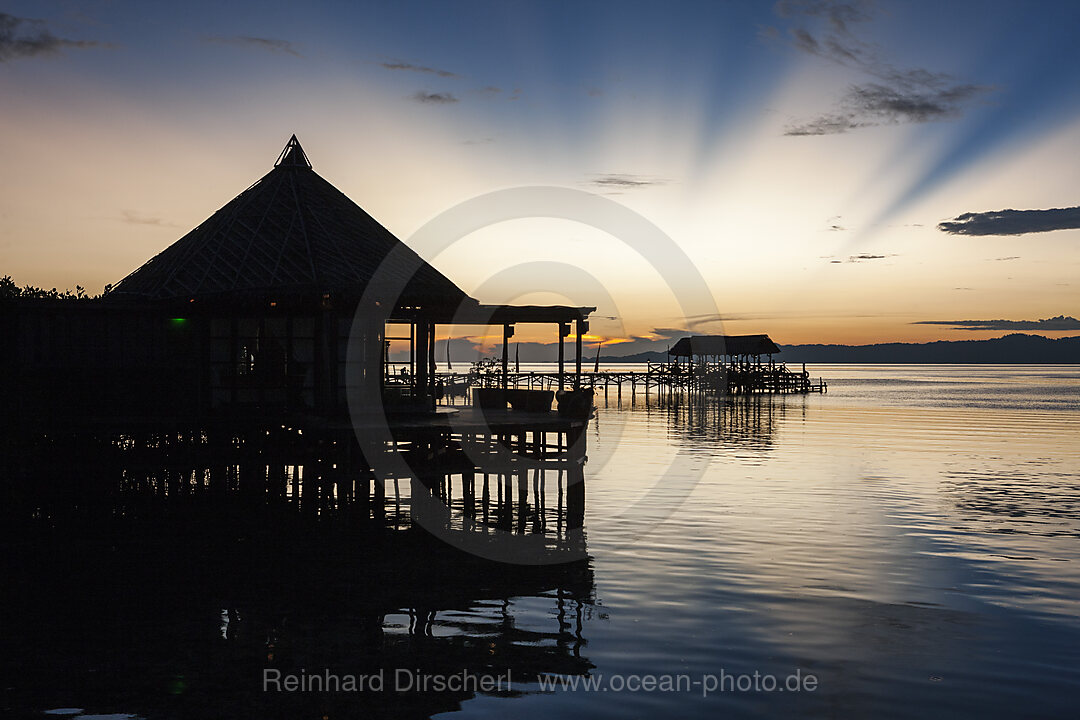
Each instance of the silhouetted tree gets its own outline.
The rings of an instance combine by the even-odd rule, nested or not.
[[[10,275],[5,275],[0,280],[0,300],[25,299],[54,300],[87,300],[101,298],[113,289],[111,284],[106,285],[102,293],[97,295],[88,295],[83,286],[77,285],[73,293],[69,288],[59,292],[56,287],[49,290],[27,284],[20,288]]]

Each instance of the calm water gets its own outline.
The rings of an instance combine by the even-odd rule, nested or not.
[[[720,407],[662,406],[610,390],[589,430],[586,529],[590,566],[563,577],[486,578],[482,589],[436,592],[433,587],[453,586],[454,571],[431,561],[404,569],[409,581],[389,590],[395,570],[375,581],[346,564],[338,575],[296,583],[155,596],[152,609],[138,586],[84,604],[77,581],[59,619],[49,605],[30,621],[41,623],[41,642],[26,640],[3,660],[6,673],[20,673],[22,651],[33,680],[6,678],[8,693],[27,691],[38,711],[67,707],[150,718],[247,716],[354,717],[362,713],[332,695],[313,693],[265,698],[257,670],[291,647],[290,666],[358,673],[376,655],[378,665],[513,673],[512,693],[467,693],[424,702],[409,694],[374,694],[363,715],[395,717],[627,718],[659,715],[738,717],[1075,717],[1080,675],[1080,367],[820,365],[809,369],[829,381],[828,395],[761,399]],[[754,675],[814,677],[814,690],[772,692],[734,687]],[[541,689],[536,674],[594,679],[599,689]],[[398,610],[364,612],[366,598],[376,592]],[[667,679],[675,685],[670,691],[627,691]],[[726,675],[728,686],[705,689]]]
[[[591,430],[587,520],[589,548],[595,559],[595,607],[584,632],[594,675],[686,674],[695,679],[708,675],[812,672],[820,682],[814,693],[731,692],[559,692],[506,700],[480,697],[462,708],[471,715],[645,717],[667,708],[680,717],[706,713],[762,717],[792,712],[811,717],[1075,716],[1080,680],[1080,367],[836,366],[810,368],[830,381],[828,395],[778,398],[701,417],[684,408],[677,414],[609,393]],[[660,520],[654,506],[666,499],[669,516]],[[633,504],[648,496],[653,513]],[[654,488],[661,475],[672,491]]]

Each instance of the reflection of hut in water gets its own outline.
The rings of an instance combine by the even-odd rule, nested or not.
[[[733,396],[718,402],[704,402],[677,396],[661,399],[657,406],[668,412],[672,434],[693,447],[729,448],[736,450],[771,450],[778,423],[786,416],[788,409],[784,398],[772,398],[760,395]]]

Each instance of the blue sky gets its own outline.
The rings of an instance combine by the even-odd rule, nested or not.
[[[487,281],[513,267],[558,262],[589,272],[605,291],[597,337],[660,337],[668,330],[769,332],[786,342],[989,337],[995,329],[917,323],[956,320],[1029,320],[1076,315],[1080,231],[1073,215],[985,215],[995,211],[1067,209],[1080,205],[1075,158],[1080,150],[1080,3],[931,2],[521,3],[218,3],[38,2],[0,6],[0,148],[8,169],[0,188],[0,271],[25,284],[96,289],[117,279],[175,240],[267,171],[290,133],[297,133],[318,171],[404,239],[449,208],[486,193],[520,186],[549,185],[599,193],[628,207],[669,235],[710,287],[721,319],[691,327],[672,284],[622,239],[565,218],[494,223],[429,259],[466,290],[484,289],[490,301],[595,303],[543,272],[527,288]],[[972,212],[977,225],[938,226]]]

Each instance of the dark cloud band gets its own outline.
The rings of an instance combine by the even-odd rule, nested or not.
[[[991,235],[1009,236],[1069,229],[1080,229],[1080,207],[1070,207],[1041,210],[1019,210],[1009,209],[987,212],[971,212],[962,214],[951,220],[939,223],[937,227],[943,232],[960,235],[985,236]]]
[[[1052,318],[1036,320],[1006,320],[1002,319],[990,320],[919,321],[911,324],[949,326],[953,329],[957,329],[973,331],[980,330],[1031,330],[1054,331],[1069,331],[1080,330],[1080,320],[1070,316],[1060,315]]]

